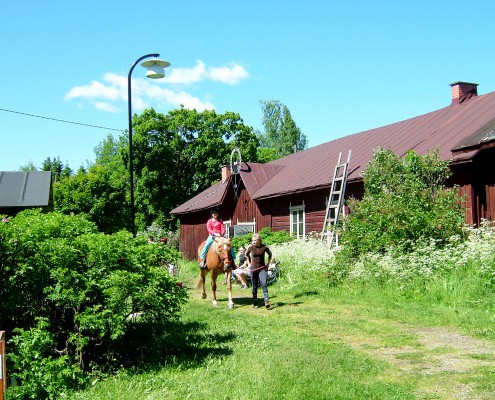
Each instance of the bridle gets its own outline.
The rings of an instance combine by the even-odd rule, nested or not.
[[[222,244],[223,250],[225,250],[227,255],[224,258],[221,254],[219,250],[219,246],[216,246],[215,249],[216,252],[221,261],[224,265],[224,271],[231,269],[231,265],[232,261],[229,257],[229,253],[230,249],[227,248],[227,244],[223,243]]]

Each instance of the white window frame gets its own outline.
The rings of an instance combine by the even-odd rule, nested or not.
[[[252,226],[253,228],[253,233],[256,233],[256,217],[255,219],[254,217],[253,222],[239,222],[239,220],[237,220],[237,224],[234,226]]]
[[[224,237],[229,238],[230,238],[229,233],[230,228],[232,224],[232,221],[230,220],[226,221],[222,221],[224,222],[225,229],[225,233]]]
[[[305,206],[304,201],[302,205],[294,206],[293,207],[291,203],[289,208],[290,212],[290,235],[295,236],[299,239],[304,239],[306,235],[305,228]],[[299,232],[299,227],[302,222],[302,232]],[[299,220],[300,216],[300,211],[302,211],[302,221]],[[294,225],[297,225],[297,230],[298,231],[294,232]],[[294,221],[294,216],[297,216],[297,221]]]

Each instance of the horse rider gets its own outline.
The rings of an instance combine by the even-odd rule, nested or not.
[[[219,217],[219,211],[216,207],[210,210],[210,218],[206,225],[208,233],[208,237],[204,245],[200,257],[199,268],[207,268],[206,261],[206,256],[209,248],[213,242],[215,238],[223,237],[225,233],[225,226],[223,222]],[[235,262],[235,252],[232,246],[229,259],[231,259],[232,269],[236,269]]]
[[[264,302],[266,309],[270,308],[267,284],[267,273],[268,267],[273,261],[272,253],[266,245],[262,244],[261,237],[257,232],[252,237],[252,245],[247,248],[246,256],[250,264],[253,299],[253,308],[258,308],[257,299],[258,284],[262,285],[261,286],[264,298]],[[265,263],[265,254],[268,255],[268,263]]]

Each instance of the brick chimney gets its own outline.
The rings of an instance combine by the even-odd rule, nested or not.
[[[231,174],[230,170],[230,166],[228,165],[224,165],[226,166],[223,166],[221,171],[222,175],[222,182],[226,182],[225,181]]]
[[[473,97],[477,97],[477,88],[478,84],[474,83],[462,82],[461,81],[450,84],[451,88],[452,98],[452,105],[460,104],[468,100]]]

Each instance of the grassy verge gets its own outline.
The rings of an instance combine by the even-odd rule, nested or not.
[[[234,289],[235,310],[228,310],[224,285],[219,285],[219,308],[213,308],[209,300],[201,300],[199,290],[193,290],[181,324],[175,327],[175,350],[163,354],[163,364],[131,370],[122,370],[117,376],[97,381],[87,390],[70,396],[75,399],[268,399],[441,399],[466,398],[486,399],[495,397],[495,370],[494,341],[481,338],[490,323],[477,321],[483,311],[471,304],[455,305],[436,304],[431,301],[418,302],[416,298],[371,285],[366,288],[327,288],[322,280],[307,282],[300,286],[285,287],[283,280],[270,287],[272,309],[252,309],[249,290]],[[193,264],[182,267],[181,278],[191,288],[196,281],[196,268]]]

